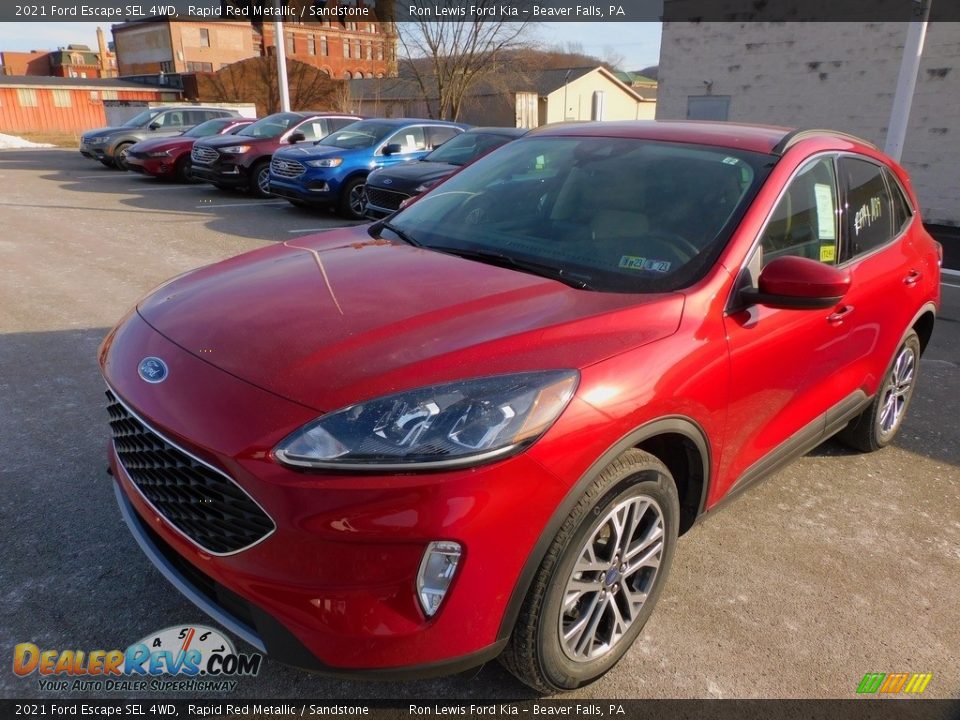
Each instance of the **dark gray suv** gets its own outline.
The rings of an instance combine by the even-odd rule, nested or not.
[[[118,127],[108,127],[87,132],[82,136],[79,149],[82,156],[99,161],[106,166],[126,169],[126,153],[133,144],[148,139],[179,135],[193,127],[208,120],[227,117],[239,117],[239,113],[228,109],[192,106],[177,106],[146,109]]]

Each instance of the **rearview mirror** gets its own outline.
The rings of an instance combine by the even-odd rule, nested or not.
[[[758,288],[747,288],[741,291],[741,297],[746,305],[761,304],[777,308],[800,309],[827,308],[839,302],[849,289],[851,280],[849,271],[808,258],[789,256],[774,259],[761,270],[758,280]]]
[[[388,156],[393,154],[397,154],[402,152],[402,145],[399,143],[391,143],[383,147],[382,153],[383,155]]]
[[[300,131],[296,131],[291,133],[287,140],[289,144],[295,144],[302,141],[306,141],[306,135]]]

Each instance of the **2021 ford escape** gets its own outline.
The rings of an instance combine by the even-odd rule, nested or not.
[[[99,351],[113,436],[109,457],[122,512],[145,552],[182,591],[230,630],[282,662],[328,672],[381,677],[451,673],[499,656],[515,676],[542,692],[569,689],[593,681],[615,665],[641,631],[665,585],[679,535],[725,500],[835,433],[855,448],[870,452],[889,444],[903,423],[939,302],[940,247],[925,233],[905,170],[865,142],[835,133],[728,124],[641,122],[564,125],[536,130],[460,171],[385,220],[267,247],[178,277],[147,296],[112,330]]]

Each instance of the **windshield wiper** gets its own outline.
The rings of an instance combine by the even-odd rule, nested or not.
[[[517,270],[559,281],[569,286],[579,289],[593,289],[589,283],[589,275],[585,281],[582,276],[573,275],[551,265],[515,258],[505,254],[487,250],[473,250],[461,248],[430,245],[426,247],[432,250],[498,266]]]
[[[386,229],[392,232],[404,242],[415,247],[422,247],[423,244],[395,226],[390,223],[386,220],[380,220],[370,225],[368,229],[368,234],[375,239],[380,239],[381,230]]]

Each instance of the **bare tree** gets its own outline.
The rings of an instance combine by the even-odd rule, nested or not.
[[[503,70],[503,58],[511,50],[518,48],[522,37],[530,24],[521,20],[510,21],[496,14],[499,4],[493,0],[477,0],[471,4],[478,10],[471,21],[458,21],[410,20],[397,24],[399,40],[404,52],[403,68],[415,79],[430,116],[439,119],[457,120],[469,90],[481,81],[492,79]],[[408,5],[431,9],[444,3],[433,0],[408,0]],[[411,17],[421,17],[417,13],[411,12]]]

